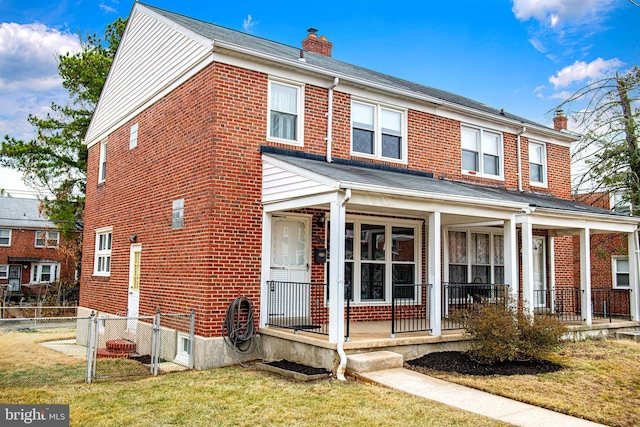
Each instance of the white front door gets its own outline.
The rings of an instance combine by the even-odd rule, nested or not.
[[[546,253],[545,238],[540,236],[533,236],[533,266],[532,270],[533,274],[534,296],[534,308],[543,308],[547,306],[546,266],[545,259]]]
[[[137,326],[137,318],[139,314],[140,273],[141,269],[141,244],[136,244],[131,246],[130,253],[130,269],[128,293],[128,305],[127,314],[128,318],[127,323],[127,329],[131,331],[135,331]]]
[[[302,319],[307,317],[309,312],[309,293],[310,287],[306,284],[310,283],[310,221],[308,217],[285,216],[279,217],[273,216],[272,221],[271,252],[270,280],[274,282],[270,289],[270,312],[273,318],[268,321],[273,324],[279,318],[295,318]]]

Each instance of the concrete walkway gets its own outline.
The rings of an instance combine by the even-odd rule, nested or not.
[[[377,371],[357,373],[358,378],[376,383],[400,391],[435,401],[470,412],[482,415],[518,426],[529,427],[539,427],[552,426],[573,427],[602,426],[596,423],[569,416],[534,406],[434,378],[403,368],[394,368]]]

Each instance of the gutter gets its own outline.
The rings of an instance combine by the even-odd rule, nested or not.
[[[347,356],[344,350],[344,339],[345,341],[344,332],[338,336],[337,345],[337,351],[340,357],[340,363],[337,369],[336,374],[337,379],[341,381],[346,381],[345,374],[347,363]],[[344,197],[341,202],[341,206],[344,206],[351,198],[351,190],[346,188]],[[339,281],[338,285],[344,287],[344,276],[343,280]],[[344,314],[344,308],[343,311]]]
[[[333,92],[335,88],[339,83],[339,77],[334,77],[333,83],[328,89],[328,100],[327,123],[327,135],[325,139],[327,145],[326,148],[326,161],[330,163],[332,160],[331,156],[332,148],[332,127],[333,105]]]

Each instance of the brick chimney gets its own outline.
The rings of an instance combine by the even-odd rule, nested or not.
[[[561,131],[562,130],[567,130],[567,124],[568,120],[566,116],[564,115],[562,110],[558,109],[557,111],[556,109],[556,115],[553,119],[554,126],[555,130]]]
[[[317,29],[309,28],[307,31],[308,35],[302,42],[302,48],[307,51],[316,53],[321,54],[325,56],[331,57],[332,43],[327,40],[326,36],[321,36],[318,38],[317,34]]]

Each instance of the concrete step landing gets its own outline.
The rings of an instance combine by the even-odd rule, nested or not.
[[[352,354],[347,356],[347,371],[355,374],[398,368],[402,368],[403,364],[403,356],[400,354],[388,351],[377,351],[375,352]]]
[[[616,338],[619,339],[624,339],[631,340],[636,342],[640,342],[640,331],[619,331],[617,332],[616,333]]]

